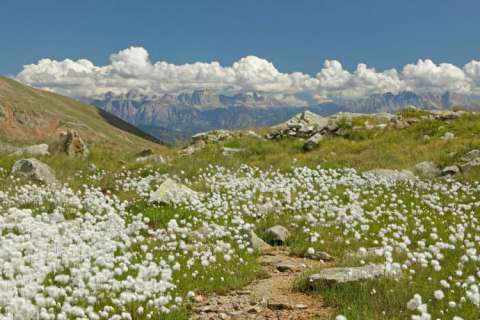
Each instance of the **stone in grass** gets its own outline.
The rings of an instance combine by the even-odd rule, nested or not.
[[[424,161],[422,162],[417,164],[414,168],[421,176],[429,178],[432,178],[440,176],[441,172],[439,168],[431,161]]]
[[[349,267],[331,268],[325,269],[316,274],[311,275],[308,279],[313,285],[322,283],[333,284],[355,282],[365,280],[369,280],[384,277],[397,277],[401,275],[400,270],[394,270],[388,269],[382,264],[371,264],[361,267]]]
[[[271,227],[266,230],[265,235],[268,240],[269,243],[275,245],[282,245],[286,242],[287,238],[291,235],[287,228],[284,227],[280,225],[276,225],[276,226]]]
[[[154,202],[168,204],[174,204],[179,202],[187,198],[192,198],[197,197],[198,193],[192,190],[186,186],[182,184],[178,183],[171,179],[167,178],[155,191],[150,193],[150,202]]]
[[[153,154],[155,155],[151,155],[139,157],[134,160],[138,163],[142,163],[151,162],[159,164],[165,164],[166,162],[166,161],[161,155],[157,155]]]
[[[318,146],[321,141],[323,140],[323,135],[319,133],[317,133],[312,136],[304,143],[303,148],[305,151],[309,151],[313,149]]]
[[[50,155],[49,150],[49,146],[46,144],[36,144],[38,145],[33,145],[25,147],[20,148],[11,154],[13,155],[26,155],[41,156]]]
[[[249,241],[252,248],[260,252],[265,252],[270,250],[271,248],[272,247],[255,234],[255,232],[251,231],[250,232],[249,237]]]
[[[412,181],[416,179],[415,175],[411,171],[407,170],[403,170],[399,171],[400,170],[382,169],[373,169],[375,170],[366,171],[364,174],[365,177],[377,180],[381,180],[396,183],[394,182],[399,182]]]
[[[240,153],[245,151],[245,149],[239,148],[235,148],[223,147],[222,150],[222,155],[227,156],[231,156],[235,154]]]
[[[305,253],[304,257],[314,260],[318,261],[322,261],[326,262],[335,260],[333,259],[335,258],[326,252],[320,251],[316,251],[313,253]]]
[[[460,168],[458,166],[454,165],[450,166],[448,166],[442,169],[441,174],[443,176],[454,175],[460,173]]]
[[[32,159],[23,159],[16,161],[12,169],[12,175],[22,177],[49,185],[51,184],[55,184],[58,182],[52,169],[47,165],[35,159],[31,158]]]

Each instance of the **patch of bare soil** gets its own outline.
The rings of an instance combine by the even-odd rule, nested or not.
[[[201,320],[225,319],[240,320],[249,319],[264,320],[268,319],[285,320],[298,320],[327,319],[331,313],[331,309],[322,302],[321,298],[313,297],[303,293],[292,291],[293,280],[301,273],[313,268],[317,269],[329,266],[329,264],[309,259],[289,256],[279,248],[259,258],[270,278],[257,280],[240,290],[236,290],[223,295],[218,294],[207,297],[196,296],[196,301],[191,310],[190,319]]]

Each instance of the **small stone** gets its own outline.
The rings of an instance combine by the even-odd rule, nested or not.
[[[281,245],[285,243],[287,239],[290,235],[290,233],[287,228],[284,227],[280,225],[276,225],[266,230],[265,234],[271,244],[277,245]]]
[[[294,272],[298,271],[298,267],[296,265],[288,263],[280,263],[276,265],[275,266],[275,267],[278,271],[283,272]]]
[[[442,137],[441,139],[446,140],[451,140],[455,138],[455,134],[450,132],[446,132]]]
[[[282,302],[274,301],[268,301],[267,307],[272,310],[290,310],[291,308],[292,307],[288,304]]]
[[[312,254],[308,254],[305,256],[313,260],[322,261],[333,261],[334,259],[331,255],[325,252],[321,251],[316,251],[316,252]]]
[[[460,168],[458,166],[454,165],[450,166],[448,166],[442,169],[441,174],[443,176],[454,175],[460,173]]]
[[[261,310],[260,308],[256,307],[252,307],[248,309],[247,312],[251,314],[256,314],[260,312]]]
[[[223,147],[222,150],[222,155],[227,156],[231,156],[235,154],[240,153],[245,151],[245,149],[237,148],[233,148]]]
[[[303,304],[295,304],[293,307],[293,309],[302,310],[307,309],[308,307],[307,305]]]

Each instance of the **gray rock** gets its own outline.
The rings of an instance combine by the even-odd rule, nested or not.
[[[236,154],[236,153],[240,153],[245,151],[245,149],[239,148],[233,148],[223,147],[222,150],[222,155],[226,156],[230,156]]]
[[[432,178],[440,176],[441,172],[441,170],[431,161],[424,161],[415,165],[414,170],[424,177]]]
[[[23,159],[16,161],[12,169],[12,175],[17,176],[24,177],[33,181],[37,181],[48,185],[55,184],[58,182],[56,178],[52,169],[47,165],[35,159],[31,158],[32,159]]]
[[[299,269],[296,265],[291,263],[287,263],[283,262],[284,263],[279,263],[275,265],[275,268],[280,272],[297,272]]]
[[[33,145],[25,147],[18,148],[16,151],[11,154],[13,155],[37,155],[41,156],[50,155],[49,150],[48,151],[49,147],[47,144],[40,144],[36,145]]]
[[[400,270],[388,270],[383,264],[372,264],[360,267],[345,267],[325,269],[316,274],[309,276],[309,283],[316,284],[324,283],[333,284],[353,282],[372,279],[389,276],[394,277],[400,276]]]
[[[315,148],[323,139],[323,135],[319,133],[316,133],[307,140],[303,146],[303,148],[305,151],[309,151]]]
[[[285,243],[287,239],[290,235],[290,233],[287,228],[284,227],[280,225],[276,225],[266,230],[265,234],[271,244],[281,245]]]
[[[186,156],[191,155],[204,149],[207,145],[205,141],[203,140],[196,140],[194,143],[188,146],[180,151],[180,155]]]
[[[155,162],[153,163],[165,164],[166,162],[164,158],[160,155],[151,155],[147,156],[139,157],[134,160],[138,163]]]
[[[451,140],[455,138],[455,134],[450,132],[446,132],[441,138],[441,139],[446,140]]]
[[[469,161],[461,165],[460,166],[461,171],[464,172],[468,171],[476,167],[479,167],[480,165],[480,158],[478,158]]]
[[[173,204],[178,203],[185,199],[190,198],[194,198],[198,196],[198,193],[192,190],[186,186],[182,184],[178,183],[171,179],[167,178],[155,191],[150,193],[150,202],[156,202],[160,203]]]
[[[326,261],[333,261],[334,259],[331,255],[326,252],[320,251],[316,251],[315,253],[311,254],[307,254],[304,256],[313,260],[322,261],[328,262]]]
[[[480,159],[480,150],[476,149],[474,149],[466,153],[462,159],[462,160],[467,162],[473,160]]]
[[[255,234],[255,232],[251,231],[250,232],[249,237],[249,241],[251,246],[253,249],[258,251],[261,252],[267,251],[271,249],[271,246],[268,244]]]
[[[460,173],[460,168],[458,166],[454,165],[450,166],[448,166],[442,169],[441,174],[443,176],[454,175]]]
[[[377,180],[381,180],[389,182],[397,182],[412,181],[416,179],[415,175],[411,171],[407,170],[403,170],[399,171],[400,170],[382,169],[374,169],[376,170],[371,170],[364,173],[365,177]]]

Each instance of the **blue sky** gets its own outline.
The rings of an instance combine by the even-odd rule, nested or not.
[[[24,64],[34,63],[44,57],[57,59],[72,58],[87,58],[98,65],[107,64],[110,54],[132,45],[146,47],[152,60],[163,60],[178,64],[189,62],[214,60],[228,65],[242,57],[251,54],[267,59],[283,72],[299,71],[314,74],[322,67],[324,59],[337,59],[348,69],[354,69],[357,63],[363,62],[378,69],[397,68],[421,58],[429,58],[436,62],[446,62],[462,65],[480,56],[479,20],[480,1],[278,1],[255,0],[227,1],[194,0],[190,1],[132,1],[110,0],[55,1],[49,0],[3,0],[0,9],[0,37],[2,44],[0,51],[0,74],[17,74]]]

